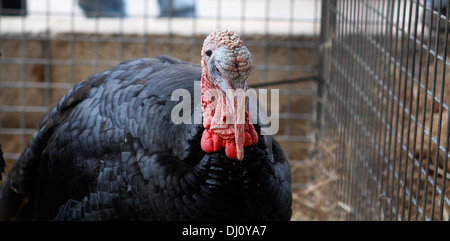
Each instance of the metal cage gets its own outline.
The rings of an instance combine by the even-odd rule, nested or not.
[[[324,1],[322,40],[329,46],[322,51],[321,73],[322,105],[320,126],[321,138],[331,140],[330,148],[333,154],[334,168],[339,177],[336,185],[337,201],[345,210],[344,219],[371,220],[449,220],[450,190],[450,168],[448,164],[450,121],[448,117],[450,82],[449,76],[450,64],[447,54],[449,25],[448,0],[408,1],[379,1]]]

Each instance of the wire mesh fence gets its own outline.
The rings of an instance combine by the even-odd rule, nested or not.
[[[338,203],[346,212],[344,219],[375,220],[449,220],[450,194],[450,168],[448,164],[450,127],[448,119],[450,82],[448,74],[450,64],[447,54],[449,23],[448,0],[408,1],[379,1],[324,1],[322,36],[326,45],[322,48],[321,85],[324,91],[321,114],[321,138],[332,140],[331,150],[338,178],[336,191]]]
[[[280,128],[276,137],[280,142],[296,173],[311,146],[312,140],[310,129],[315,111],[317,65],[319,58],[317,49],[319,34],[321,1],[311,0],[226,0],[202,0],[168,1],[146,0],[111,1],[93,0],[93,10],[82,9],[82,1],[76,0],[57,1],[53,0],[17,0],[23,6],[14,8],[7,4],[11,0],[2,0],[0,10],[0,49],[2,53],[0,60],[0,139],[8,170],[24,149],[44,114],[75,84],[92,74],[111,67],[126,59],[167,55],[195,64],[200,64],[200,51],[205,37],[213,30],[219,28],[228,28],[237,31],[252,53],[255,70],[249,83],[252,87],[280,89]],[[293,174],[293,187],[302,187],[304,178]],[[177,4],[181,2],[194,8],[177,14]],[[103,11],[101,5],[107,2],[116,2],[118,7]]]

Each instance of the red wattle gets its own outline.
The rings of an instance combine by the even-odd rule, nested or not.
[[[210,132],[210,130],[206,129],[203,132],[201,140],[201,146],[202,150],[208,153],[215,152],[219,150],[222,146],[222,138],[216,134]]]
[[[233,159],[237,159],[238,155],[236,146],[235,139],[225,139],[221,138],[218,134],[214,133],[209,129],[204,129],[201,140],[201,146],[202,150],[208,153],[219,151],[220,148],[225,148],[225,153],[228,158]],[[246,131],[244,133],[245,136],[244,141],[244,147],[249,146],[258,142],[258,137],[257,133],[252,124],[248,123],[245,127]],[[209,127],[210,124],[203,123]]]
[[[250,124],[248,124],[249,130],[249,132],[251,136],[252,140],[252,144],[256,144],[258,141],[258,135],[255,129],[254,128],[253,124],[248,123]]]
[[[228,158],[233,159],[237,159],[237,152],[235,143],[234,139],[228,139],[227,141],[226,139],[225,153]]]
[[[203,125],[205,129],[210,129],[211,123],[211,119],[213,118],[209,117],[205,117],[207,118],[204,118],[203,123]]]
[[[215,134],[213,134],[213,146],[214,152],[219,150],[222,146],[222,139],[219,135]]]
[[[254,143],[252,143],[252,138],[250,134],[251,133],[245,132],[245,138],[244,147],[248,146]]]

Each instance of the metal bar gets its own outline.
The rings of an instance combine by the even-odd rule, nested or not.
[[[385,175],[382,174],[383,170],[385,170],[384,154],[386,151],[386,147],[387,135],[389,127],[388,121],[389,117],[389,93],[390,79],[391,81],[390,74],[390,68],[389,63],[390,59],[384,54],[383,64],[383,68],[382,73],[387,73],[386,77],[387,77],[386,84],[387,88],[382,88],[385,89],[388,95],[386,96],[387,100],[386,99],[385,117],[384,130],[379,129],[383,132],[382,145],[380,140],[379,144],[383,147],[380,154],[378,157],[378,162],[381,162],[380,173],[380,177],[377,184],[375,197],[380,196],[385,196],[386,192],[383,190],[385,179]],[[394,10],[394,3],[392,0],[387,6],[387,11],[385,19],[386,19],[385,27],[385,31],[389,37],[385,37],[386,40],[384,45],[388,44],[389,48],[389,52],[391,51],[392,43],[392,26],[388,20],[388,15],[392,18]],[[376,220],[382,220],[378,213],[382,211],[383,203],[380,199],[379,207],[375,207],[379,210],[375,210]],[[385,164],[389,166],[389,161]],[[380,190],[380,194],[378,194],[378,190]],[[387,49],[386,45],[384,48]],[[392,121],[392,115],[391,118]],[[384,216],[384,214],[381,215]]]
[[[445,179],[447,176],[448,154],[449,145],[450,133],[450,118],[447,118],[446,140],[445,147],[443,165],[443,172],[442,176],[444,177],[444,182],[443,180],[441,190],[446,190],[446,183]],[[444,43],[448,43],[449,26],[449,22],[448,20],[450,16],[448,7],[447,6],[446,17],[447,21],[445,21],[445,30],[444,37],[445,35]],[[439,220],[443,220],[444,207],[445,205],[444,200],[446,197],[445,192],[444,195],[442,193],[441,196],[440,201]],[[442,68],[442,75],[441,82],[443,83],[445,81],[446,67],[443,63]],[[448,48],[447,44],[444,44],[444,49],[443,51],[444,55],[444,59],[446,59],[447,52],[447,48]],[[440,113],[442,110],[442,105],[440,105]],[[442,87],[441,94],[442,96],[442,91],[445,89],[443,88]],[[450,221],[450,214],[448,218]],[[450,102],[449,100],[449,104],[450,106]]]
[[[428,174],[429,172],[431,155],[429,150],[431,149],[431,140],[429,140],[427,146],[427,150],[428,150],[426,158],[426,170]],[[423,199],[423,210],[426,210],[427,202],[426,198],[427,198],[428,185],[426,185],[425,184],[423,194],[424,192]],[[430,115],[430,119],[433,120],[434,112],[434,101],[431,102]],[[432,96],[434,97],[436,88],[435,77],[433,80],[432,92]],[[430,14],[430,29],[432,28],[433,18],[433,14]],[[432,133],[433,126],[433,122],[431,120],[429,126],[430,133]],[[430,66],[429,63],[430,58],[429,57],[429,51],[427,51],[427,62],[426,66]],[[432,43],[431,42],[431,31],[429,31],[429,38],[428,44]],[[428,82],[428,78],[429,68],[427,68],[426,75],[426,79]],[[434,6],[434,0],[431,0],[432,6]],[[435,46],[436,47],[437,43],[438,44],[436,39]],[[425,219],[426,215],[424,215],[423,219]],[[434,62],[436,63],[436,59]],[[426,107],[425,104],[424,107]],[[425,114],[425,109],[424,112]]]
[[[417,132],[418,123],[417,122],[415,126],[414,124],[413,139],[413,144],[412,149],[413,147],[412,153],[415,153],[416,146]],[[409,189],[411,190],[413,189],[414,171],[414,165],[411,165],[410,181],[410,185]],[[408,214],[408,220],[411,220],[412,205],[411,204],[413,199],[412,195],[409,195],[409,199]],[[414,29],[414,43],[417,38],[418,18],[418,17],[415,18]],[[413,88],[414,84],[412,81],[410,92],[410,97],[409,104],[411,111],[412,109],[412,104]],[[412,68],[411,72],[414,73],[415,71],[415,67],[416,51],[413,51],[412,64]],[[408,121],[408,127],[407,140],[409,140],[410,134],[409,132],[411,123],[411,118],[409,118]],[[416,101],[416,106],[415,117],[417,120],[418,114],[418,104],[419,98],[417,98]],[[416,4],[415,12],[416,16],[418,16],[419,10],[419,4]],[[408,156],[406,154],[405,156],[405,162],[409,161],[408,160]],[[405,180],[406,178],[406,174],[407,172],[405,170]],[[404,207],[404,202],[402,203],[403,207]],[[411,2],[412,6],[413,2]],[[421,88],[417,88],[418,90]],[[408,146],[406,149],[408,150]],[[417,94],[420,94],[420,90],[419,93]],[[402,211],[403,213],[403,208]]]
[[[99,67],[111,67],[116,65],[121,62],[117,60],[81,60],[59,59],[32,58],[21,59],[23,58],[1,58],[0,63],[11,64],[19,64],[23,63],[27,65],[32,64],[57,65],[65,65],[69,66],[73,65],[86,66],[91,66],[96,65]],[[272,65],[258,64],[253,65],[254,70],[281,71],[286,71],[290,69],[294,72],[305,72],[309,74],[311,72],[315,69],[315,65],[307,66],[294,66],[290,67],[285,65],[270,64]]]
[[[387,194],[388,198],[393,196],[394,188],[394,182],[395,178],[394,176],[395,172],[396,160],[395,155],[396,157],[396,143],[394,142],[393,154],[394,158],[393,163],[394,168],[392,171],[392,176],[390,186],[390,193]],[[394,59],[398,59],[397,58],[398,40],[399,34],[397,30],[396,33],[395,42]],[[394,65],[394,69],[393,72],[394,76],[394,80],[398,82],[397,92],[397,96],[401,95],[400,94],[400,81],[399,81],[395,78],[396,70],[396,65]],[[397,136],[398,124],[398,113],[399,107],[397,104],[397,111],[395,115],[396,116],[395,123],[395,132],[394,136]],[[392,221],[393,208],[392,204],[390,208],[389,207],[389,212],[388,219]],[[399,0],[397,7],[397,23],[399,22],[400,10],[400,2]],[[391,143],[389,139],[389,147]]]
[[[316,122],[316,127],[319,129],[324,125],[322,117],[323,107],[324,99],[323,101],[324,96],[325,82],[328,77],[328,63],[330,43],[330,35],[334,34],[331,31],[335,30],[330,28],[331,24],[330,23],[331,21],[335,21],[335,19],[331,20],[336,15],[331,15],[330,12],[331,12],[329,8],[331,4],[329,0],[323,0],[322,3],[322,14],[320,34],[320,43],[319,48],[320,56],[319,71],[319,75],[317,78],[318,82],[317,93],[319,100],[317,103],[317,108],[316,112],[317,114],[315,122]],[[337,4],[334,0],[334,4]]]
[[[425,130],[423,127],[422,130],[420,140],[420,145],[419,156],[418,158],[420,163],[420,167],[422,167],[423,147],[424,138]],[[422,59],[423,51],[420,51],[419,62],[418,75],[419,83],[422,76],[421,74],[422,72]],[[418,190],[416,195],[416,199],[419,200],[420,194],[420,188],[421,182],[420,184],[421,176],[422,172],[418,172],[417,188]],[[425,96],[424,101],[422,113],[422,123],[424,123],[426,116],[426,110],[425,112],[427,99]],[[423,45],[425,28],[425,24],[422,24],[420,42],[421,40],[421,45]],[[415,219],[418,220],[419,210],[420,206],[418,201],[416,206],[415,215]],[[428,86],[428,73],[426,74],[425,85],[425,90],[427,90]],[[425,16],[426,16],[425,12],[426,10],[425,9],[422,15],[422,23],[425,23]],[[419,98],[417,98],[416,105],[418,111],[419,107],[418,104]],[[420,92],[420,88],[418,88],[417,93],[418,95]],[[428,35],[428,39],[430,39],[432,35]],[[426,56],[427,60],[429,55]],[[427,61],[427,66],[428,64],[428,59]],[[431,31],[428,33],[431,34]],[[427,50],[429,49],[428,47]]]
[[[105,34],[107,35],[76,35],[72,38],[71,36],[65,35],[50,35],[47,39],[47,37],[41,35],[37,35],[32,37],[33,40],[38,40],[45,41],[49,39],[55,41],[65,41],[69,42],[73,41],[80,42],[89,42],[96,43],[94,42],[105,43],[117,43],[120,38],[114,35]],[[173,38],[158,36],[158,38],[144,38],[132,36],[123,36],[123,41],[127,43],[138,43],[145,44],[143,43],[158,44],[167,44],[170,40],[174,44],[186,44],[186,40],[183,38],[178,39],[178,38],[173,39]],[[267,46],[274,47],[281,47],[286,46],[286,41],[276,40],[272,40],[268,43],[264,43],[264,41],[259,40],[245,39],[246,46],[251,47],[263,47]],[[302,40],[299,36],[295,36],[294,42],[290,43],[292,47],[299,48],[311,49],[315,49],[318,47],[318,43],[307,40]],[[2,40],[21,40],[20,35],[14,34],[6,34],[2,36]],[[193,40],[196,45],[202,45],[203,41],[197,38]],[[194,36],[203,38],[203,35],[198,36],[197,34]]]
[[[389,106],[392,108],[386,108],[386,122],[390,121],[385,127],[383,145],[383,154],[380,155],[383,157],[387,155],[383,155],[386,151],[386,146],[388,147],[387,152],[390,153],[390,148],[391,134],[389,131],[389,138],[387,137],[388,131],[392,125],[393,119],[393,110],[392,105],[393,107],[394,98],[391,98],[391,105],[388,98],[387,102],[387,106]],[[389,167],[386,170],[386,174],[382,175],[380,197],[386,197],[388,192],[389,172]],[[387,206],[386,204],[387,198],[380,198],[380,208],[379,206],[380,217],[377,219],[381,220],[386,217],[386,210]],[[389,29],[389,48],[388,52],[390,53],[392,49],[393,27],[392,29],[393,22],[386,20],[386,29]],[[388,67],[387,70],[387,89],[389,89],[391,81],[391,70],[390,65],[391,59],[385,55]],[[389,19],[393,19],[395,7],[395,2],[391,1],[389,6],[390,12]],[[390,160],[388,159],[386,163],[388,167],[390,166]],[[382,163],[382,170],[385,170],[384,164],[384,160]],[[395,84],[395,79],[393,82],[393,87]],[[384,181],[387,184],[384,187]],[[393,92],[388,91],[388,94]],[[386,180],[383,178],[386,177]]]
[[[382,168],[384,163],[381,160],[381,153],[377,153],[375,148],[374,150],[373,148],[374,156],[373,158],[376,171],[374,171],[378,174],[378,178],[372,182],[371,197],[372,202],[376,205],[377,202],[378,192],[380,185],[380,180],[382,180]],[[383,119],[384,106],[383,101],[385,98],[385,87],[384,89],[385,84],[384,83],[381,92],[381,98],[379,98],[380,102],[379,103],[381,107],[377,115],[380,114],[380,120],[388,119],[386,115]],[[380,51],[378,51],[379,55],[379,67],[380,73],[384,73],[386,64],[385,63],[386,60],[384,54]],[[382,126],[386,124],[381,121],[376,122],[381,126],[377,129],[376,134],[377,132],[379,137],[377,146],[381,146],[381,142],[382,138],[383,130]],[[380,33],[385,25],[385,33],[389,29],[387,28],[388,24],[383,21],[387,18],[382,14],[377,14],[381,19]],[[382,13],[384,13],[384,9],[386,9],[386,16],[389,12],[389,5],[385,6],[386,1],[383,1],[382,9]],[[374,215],[377,220],[379,218],[376,213],[376,206],[372,206],[372,213],[369,214]],[[387,41],[385,36],[380,40],[384,42],[384,47],[386,49]],[[369,220],[371,220],[373,216],[369,216]]]
[[[249,85],[250,88],[256,88],[270,86],[274,85],[289,84],[307,81],[317,81],[318,79],[317,77],[311,76],[307,76],[309,77],[294,78],[282,80],[273,81],[262,83],[258,83]]]
[[[407,38],[406,49],[406,60],[405,67],[406,69],[404,78],[403,101],[406,107],[406,100],[408,81],[407,71],[409,66],[410,52],[409,50],[410,46],[410,42]],[[404,215],[406,196],[405,198],[406,193],[406,189],[404,186],[403,188],[401,204],[401,210],[400,219],[402,220],[404,219]],[[407,176],[408,170],[408,156],[406,153],[403,168],[403,178],[401,182],[406,183]],[[406,130],[406,149],[409,150],[409,144],[410,130],[411,118],[408,118],[408,124]],[[402,119],[401,121],[402,125],[402,129],[401,133],[404,133],[404,128],[406,112],[404,109],[402,112]],[[408,33],[407,37],[411,35],[411,21],[409,21],[408,26]],[[405,1],[404,18],[404,23],[406,20],[406,5],[407,1]],[[409,108],[412,109],[412,99],[410,94],[409,103]],[[410,5],[409,10],[409,16],[413,15],[412,14],[412,8]],[[402,136],[400,146],[403,146],[403,134]],[[413,88],[413,84],[411,84],[410,93],[412,93]],[[402,151],[400,151],[400,155],[399,159],[402,160]],[[400,188],[399,187],[398,192],[397,196],[400,196],[399,192]],[[400,164],[399,165],[399,174],[401,169]],[[398,208],[399,203],[397,203]]]
[[[346,117],[345,113],[343,108],[339,108],[339,115],[341,119],[339,125],[340,135],[339,144],[340,142],[339,151],[339,155],[338,157],[341,163],[341,170],[344,175],[343,171],[347,169],[347,161],[345,157],[346,145],[345,141],[347,138],[346,124],[348,123]],[[350,203],[349,196],[351,195],[344,195],[349,193],[349,186],[347,185],[350,181],[349,180],[349,175],[345,175],[342,182],[341,187],[342,199],[344,203],[348,204]],[[339,42],[343,42],[344,34],[347,28],[346,19],[340,19],[340,25]],[[345,83],[340,75],[340,79],[336,79],[340,93],[344,93],[346,96],[347,90],[344,85]],[[340,60],[339,63],[345,63],[346,56],[341,48],[340,51],[337,55]],[[345,1],[341,1],[341,4],[338,9],[342,12],[348,3]],[[344,100],[340,107],[348,105]],[[350,214],[347,215],[350,216]]]
[[[436,189],[437,179],[438,173],[437,173],[439,165],[438,162],[439,153],[439,149],[440,148],[436,148],[434,165],[435,165],[433,176],[433,184],[434,182],[432,193],[432,197],[430,219],[434,220],[435,211]],[[436,145],[439,147],[440,146],[440,142],[442,115],[442,105],[439,105],[438,121],[437,132],[437,141]],[[439,46],[439,41],[440,27],[441,21],[439,19],[436,26],[435,49],[437,53]],[[437,83],[436,84],[437,74],[437,64],[438,60],[435,56],[434,60],[434,64],[433,69],[434,67],[433,78],[434,82],[433,87],[435,87]],[[444,88],[444,78],[441,82],[441,88],[440,99],[443,100]],[[438,16],[441,16],[442,6],[442,0],[439,0]],[[434,102],[433,100],[432,105],[431,110],[434,106]],[[434,89],[432,93],[435,93]]]
[[[25,69],[25,65],[22,60],[19,64],[20,70],[19,81],[21,85],[19,89],[19,104],[22,105],[26,105],[25,98],[25,91],[24,87],[26,68]],[[21,26],[22,30],[20,45],[20,58],[22,59],[26,58],[26,50],[27,44],[26,40],[27,38],[25,32],[24,34],[25,25],[24,16],[22,16],[22,22]],[[25,127],[26,122],[24,113],[20,113],[19,122],[19,124],[20,128],[24,129]],[[25,139],[23,135],[22,135],[18,138],[20,138],[20,149],[22,150],[26,147]]]

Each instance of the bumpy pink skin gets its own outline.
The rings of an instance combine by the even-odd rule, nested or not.
[[[225,49],[225,51],[217,52],[215,58],[220,58],[216,63],[222,77],[230,81],[228,85],[230,89],[247,88],[247,80],[252,70],[252,63],[251,54],[240,39],[239,36],[232,31],[226,30],[216,30],[205,39],[202,51],[202,77],[201,81],[202,87],[203,120],[204,130],[201,141],[201,147],[207,153],[219,151],[223,147],[228,158],[242,160],[244,156],[244,151],[242,147],[256,144],[258,140],[258,136],[253,126],[249,121],[249,115],[247,111],[243,115],[240,110],[245,110],[247,99],[242,97],[241,103],[234,103],[234,108],[227,102],[224,94],[211,78],[208,73],[208,68],[205,53],[208,50],[214,51],[219,48]],[[234,118],[234,121],[227,123],[227,118]]]

